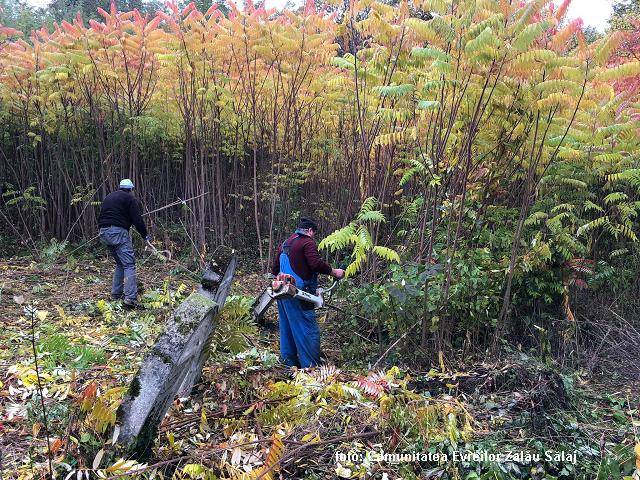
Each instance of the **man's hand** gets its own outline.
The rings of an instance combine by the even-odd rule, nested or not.
[[[147,235],[145,239],[150,243],[151,243],[151,236],[149,235]]]
[[[342,269],[332,269],[331,276],[335,277],[337,279],[341,279],[345,277],[345,271]]]

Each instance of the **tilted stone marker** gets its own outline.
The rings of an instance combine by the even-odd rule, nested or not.
[[[146,355],[140,368],[136,374],[118,410],[117,415],[120,431],[117,442],[121,445],[131,445],[137,456],[142,457],[149,453],[158,431],[161,422],[176,396],[188,396],[194,384],[198,380],[208,353],[204,348],[210,335],[213,330],[218,312],[223,306],[229,291],[239,257],[230,248],[222,247],[216,251],[196,293],[191,294],[175,311],[158,337],[154,346]]]

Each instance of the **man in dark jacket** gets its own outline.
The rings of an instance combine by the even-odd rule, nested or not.
[[[136,270],[134,253],[129,231],[132,224],[136,227],[142,237],[149,241],[151,240],[142,218],[138,201],[133,194],[134,184],[128,179],[120,181],[120,189],[106,196],[103,202],[98,221],[100,228],[99,236],[103,244],[107,246],[116,263],[116,268],[114,273],[111,294],[111,301],[122,298],[124,289],[124,306],[131,308],[142,308],[137,298]]]
[[[320,363],[320,331],[317,323],[315,311],[311,303],[292,298],[278,301],[279,322],[280,330],[280,346],[282,361],[289,366],[304,367],[317,367]],[[318,227],[310,218],[302,217],[298,230],[282,244],[274,260],[271,271],[273,275],[283,273],[292,275],[296,281],[297,288],[315,294],[318,283],[317,277],[318,273],[330,275],[336,278],[344,278],[345,272],[341,269],[334,269],[321,259],[314,238]]]

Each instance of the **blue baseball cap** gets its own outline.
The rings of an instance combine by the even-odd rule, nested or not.
[[[120,183],[120,188],[125,188],[130,189],[134,188],[134,186],[131,180],[129,179],[123,179]]]

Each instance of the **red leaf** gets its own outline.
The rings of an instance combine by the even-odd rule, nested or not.
[[[564,16],[571,2],[571,0],[565,0],[558,8],[556,12],[555,17],[558,22],[560,22]]]
[[[206,11],[205,16],[209,16],[216,10],[218,6],[217,4],[214,4]]]
[[[144,20],[143,19],[136,8],[134,8],[133,12],[137,22],[142,25],[144,24]]]
[[[67,33],[73,33],[74,29],[73,25],[64,20],[62,22],[62,26]]]
[[[104,28],[103,24],[101,24],[92,19],[89,22],[91,27],[95,32],[99,33],[103,32]]]
[[[195,2],[192,2],[188,4],[182,12],[181,15],[183,17],[189,13],[193,8],[194,10],[196,6]]]
[[[170,17],[166,14],[164,12],[158,11],[157,10],[156,15],[159,17],[163,20],[167,22],[170,22]]]

